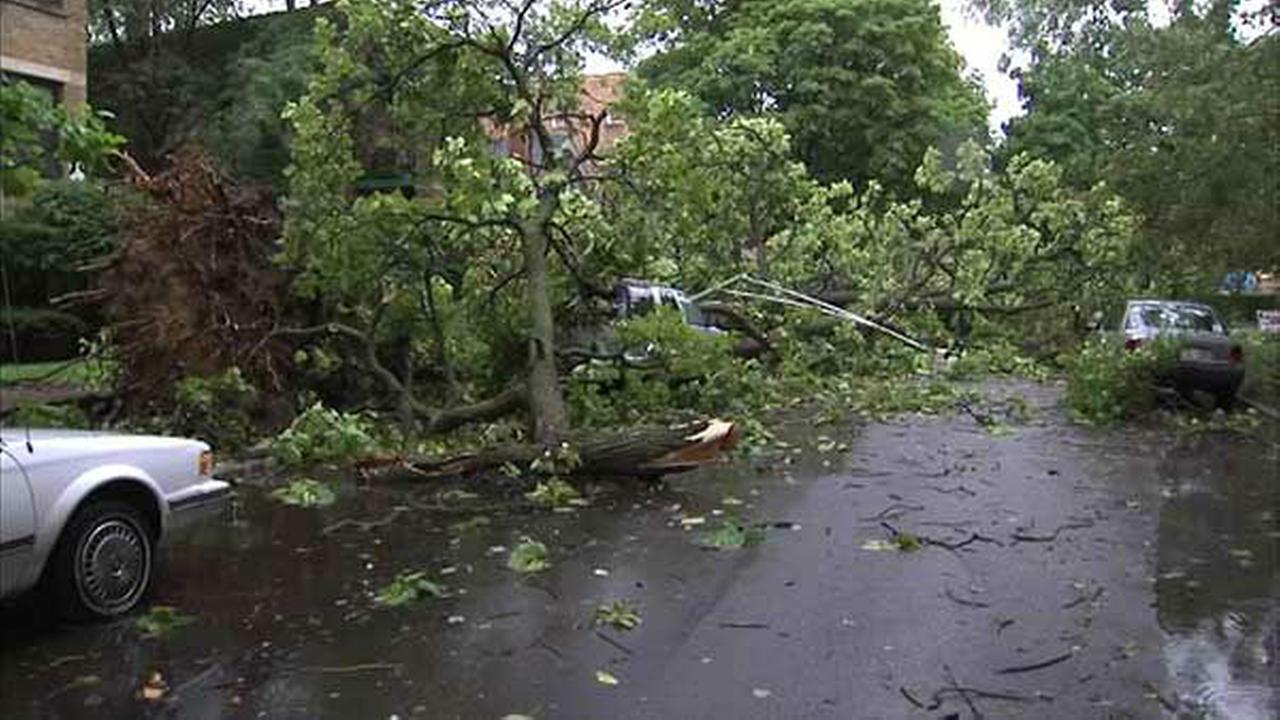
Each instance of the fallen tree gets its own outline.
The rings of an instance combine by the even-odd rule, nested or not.
[[[127,208],[121,220],[123,238],[119,251],[97,264],[97,287],[75,300],[100,303],[121,361],[118,391],[128,406],[136,407],[166,402],[176,380],[186,376],[212,376],[237,366],[258,388],[281,390],[290,372],[292,346],[269,335],[283,304],[288,278],[273,262],[281,223],[274,199],[268,191],[240,187],[216,169],[205,153],[190,147],[171,156],[172,166],[152,177],[125,156],[126,176],[147,196],[147,202]]]
[[[731,422],[714,419],[664,427],[637,428],[622,432],[578,435],[567,444],[575,450],[580,461],[572,471],[574,476],[650,478],[687,471],[712,462],[735,446],[740,437],[739,429]],[[512,464],[524,468],[549,451],[546,446],[526,443],[512,443],[454,455],[417,457],[385,456],[367,458],[356,463],[355,467],[366,479],[384,481],[425,481],[474,476]]]

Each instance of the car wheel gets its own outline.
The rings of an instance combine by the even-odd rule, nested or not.
[[[71,619],[110,618],[126,614],[136,606],[149,589],[154,565],[154,541],[151,529],[141,513],[127,502],[108,500],[94,502],[78,510],[65,528],[55,551],[50,580],[61,611]]]

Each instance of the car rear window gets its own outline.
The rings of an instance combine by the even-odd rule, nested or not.
[[[1148,327],[1164,330],[1176,330],[1200,332],[1224,333],[1225,328],[1214,312],[1208,308],[1191,306],[1152,305],[1140,307],[1139,311],[1143,324]]]

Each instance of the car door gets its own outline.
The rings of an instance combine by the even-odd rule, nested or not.
[[[28,576],[35,537],[35,520],[32,496],[25,470],[7,449],[0,447],[0,598],[21,590]]]

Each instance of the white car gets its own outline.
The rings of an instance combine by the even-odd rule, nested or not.
[[[229,484],[212,478],[213,458],[208,444],[190,439],[41,429],[0,428],[0,598],[8,598],[41,585],[48,590],[61,611],[73,617],[114,617],[131,611],[146,594],[152,579],[157,544],[174,529],[223,505],[229,493]]]

